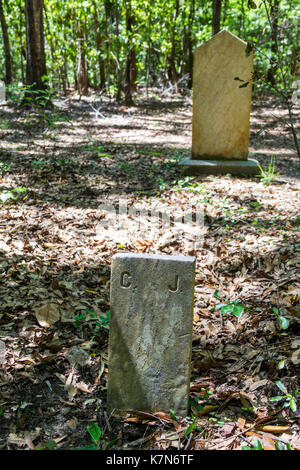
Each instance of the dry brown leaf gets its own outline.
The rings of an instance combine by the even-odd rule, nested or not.
[[[200,410],[196,412],[196,416],[198,417],[210,412],[210,411],[214,411],[213,410],[218,408],[220,406],[218,405],[205,405],[202,410]]]
[[[87,393],[92,393],[89,389],[87,385],[83,382],[78,382],[80,383],[76,383],[76,387],[80,390]]]
[[[255,429],[266,432],[269,432],[275,434],[280,434],[285,432],[289,432],[290,430],[289,426],[285,426],[267,425],[263,425],[265,426],[260,426]]]
[[[237,424],[240,430],[242,431],[244,429],[246,422],[246,420],[244,418],[240,417],[239,417],[237,421]]]
[[[52,303],[48,303],[50,304],[46,304],[39,308],[35,310],[35,315],[39,324],[43,327],[45,328],[49,328],[49,327],[60,319],[60,315],[59,310],[56,304]]]

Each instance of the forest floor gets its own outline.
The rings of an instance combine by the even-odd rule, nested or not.
[[[6,104],[0,107],[0,299],[0,349],[0,449],[79,449],[92,443],[87,426],[96,421],[103,432],[98,448],[125,449],[240,449],[244,446],[261,445],[263,449],[300,449],[299,417],[300,401],[292,398],[300,388],[300,281],[299,207],[300,197],[299,165],[286,119],[287,112],[272,98],[254,100],[251,117],[250,153],[266,169],[272,155],[276,156],[276,175],[268,179],[225,176],[184,177],[178,163],[180,159],[191,154],[191,100],[180,96],[156,95],[138,95],[135,106],[129,108],[99,97],[77,98],[71,95],[55,102],[56,108],[51,111],[22,110]],[[110,267],[112,256],[119,251],[196,255],[196,276],[193,333],[191,404],[188,419],[178,418],[165,412],[152,414],[132,413],[122,418],[111,417],[106,409],[107,355]],[[114,219],[100,207],[105,202],[117,208],[121,197],[130,206],[150,210],[158,205],[177,216],[189,207],[196,206],[204,211],[204,233],[199,245],[173,225],[159,233],[150,231],[133,215],[125,236],[113,225]],[[238,305],[238,316],[220,311],[222,302],[230,306]],[[269,399],[281,395],[287,398],[277,402]]]

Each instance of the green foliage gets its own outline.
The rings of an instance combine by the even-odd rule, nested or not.
[[[27,189],[23,187],[17,187],[11,190],[5,190],[0,193],[0,201],[3,205],[5,203],[10,199],[16,199],[16,195],[19,197],[23,194],[27,192]]]
[[[297,402],[296,398],[299,392],[297,389],[291,395],[287,390],[287,389],[284,384],[280,381],[279,380],[275,382],[277,387],[281,390],[280,391],[284,393],[284,395],[276,396],[270,398],[269,400],[272,404],[273,403],[283,402],[283,407],[290,407],[290,409],[294,412],[298,411],[297,410]]]
[[[263,447],[259,439],[258,438],[252,447],[248,446],[242,446],[242,450],[263,450]]]
[[[279,312],[277,308],[273,307],[273,311],[276,315],[278,319],[280,327],[282,330],[286,330],[289,326],[289,321],[284,317],[279,314]]]
[[[7,172],[8,174],[13,166],[13,163],[5,162],[0,162],[0,172],[1,176],[4,176]]]
[[[123,161],[119,161],[118,164],[118,168],[121,170],[125,170],[126,173],[129,173],[131,169],[130,170],[130,165],[127,163]]]
[[[240,300],[238,299],[231,301],[225,298],[220,296],[218,290],[214,291],[214,296],[219,299],[223,301],[223,302],[216,305],[212,310],[212,311],[219,310],[222,314],[226,314],[231,313],[238,318],[240,318],[248,307],[242,305]]]
[[[278,440],[277,440],[275,444],[276,451],[277,450],[291,450],[291,447],[289,443],[284,443]]]
[[[270,161],[267,169],[263,169],[259,163],[258,164],[259,170],[260,168],[261,174],[259,175],[257,175],[261,180],[262,183],[267,185],[271,183],[278,174],[279,173],[275,173],[275,156],[270,157]]]
[[[83,47],[89,64],[90,80],[95,86],[99,85],[99,58],[103,61],[105,69],[105,85],[108,92],[114,94],[118,92],[120,73],[124,71],[127,50],[129,45],[135,48],[139,84],[160,85],[167,80],[169,59],[173,57],[177,74],[181,80],[188,71],[188,61],[187,46],[190,42],[192,50],[211,37],[212,9],[210,3],[197,0],[190,2],[171,0],[167,2],[145,0],[142,4],[136,0],[130,0],[131,13],[135,20],[130,31],[126,26],[126,12],[128,4],[122,0],[115,2],[96,3],[96,10],[92,1],[81,2],[72,0],[45,0],[44,27],[48,76],[43,79],[53,87],[67,87],[74,80],[73,71],[77,62],[78,42],[78,21],[84,30]],[[252,48],[255,52],[255,69],[260,81],[255,80],[254,93],[268,84],[267,77],[270,66],[274,69],[276,88],[282,88],[280,69],[274,48],[272,32],[268,20],[267,12],[262,2],[250,0],[241,7],[241,2],[233,1],[221,7],[221,28],[225,28],[247,41],[247,53]],[[295,78],[297,59],[298,40],[297,19],[299,15],[299,3],[295,0],[281,0],[278,9],[278,43],[282,58],[283,70],[289,86]],[[24,73],[25,60],[22,55],[25,51],[25,17],[19,1],[7,0],[3,5],[11,42],[11,51],[16,82],[22,79],[21,59]],[[9,85],[10,98],[17,103],[22,101],[26,87],[19,90],[17,85]],[[47,92],[37,94],[35,101],[43,108],[52,96],[51,86]],[[4,53],[0,57],[0,64],[4,69]],[[183,80],[181,85],[185,86],[187,80]]]
[[[178,421],[179,419],[179,417],[175,415],[175,414],[174,410],[171,410],[170,408],[169,415],[170,413],[170,418],[174,421]]]
[[[242,450],[264,450],[262,444],[259,439],[256,439],[256,440],[253,446],[252,447],[248,446],[242,446]],[[282,441],[276,440],[275,445],[275,449],[278,450],[291,450],[291,448],[290,444],[281,442]]]
[[[98,445],[100,439],[102,435],[102,431],[98,424],[94,422],[92,422],[87,425],[87,430],[94,444]]]
[[[57,97],[57,92],[51,88],[47,88],[44,90],[35,90],[35,84],[27,85],[13,83],[7,86],[7,91],[9,98],[15,106],[20,106],[25,104],[42,108],[48,107],[51,103],[53,98]]]
[[[109,329],[109,316],[110,314],[108,310],[105,314],[106,315],[97,315],[94,311],[93,309],[86,308],[85,312],[80,312],[82,313],[75,314],[74,321],[74,327],[77,328],[82,328],[84,324],[88,319],[88,318],[92,320],[96,320],[95,324],[95,328],[94,332],[95,336],[99,336],[101,335],[101,331],[104,327],[104,329]]]
[[[110,441],[107,441],[104,436],[104,432],[103,431],[96,422],[89,422],[86,428],[89,435],[92,441],[92,443],[82,448],[75,449],[78,450],[108,450],[114,446],[114,444],[118,441],[118,437]]]
[[[79,328],[83,326],[81,325],[85,322],[86,318],[86,314],[84,313],[80,313],[75,315],[75,321],[74,326],[75,328]]]

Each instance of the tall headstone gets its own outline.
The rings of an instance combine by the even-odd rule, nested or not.
[[[193,90],[192,152],[192,158],[184,160],[180,163],[186,167],[186,172],[190,174],[207,173],[258,174],[257,160],[248,159],[248,154],[253,68],[253,53],[246,52],[247,44],[236,36],[225,30],[222,30],[208,41],[197,48],[194,53]]]
[[[179,416],[186,416],[188,410],[192,341],[193,300],[195,261],[195,257],[122,253],[114,256],[112,261],[108,377],[107,401],[110,411],[119,414],[128,411],[136,411],[153,412],[174,410]]]

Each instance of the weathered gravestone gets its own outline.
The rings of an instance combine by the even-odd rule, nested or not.
[[[0,81],[0,103],[5,103],[6,99],[6,93],[5,82],[1,80]]]
[[[236,36],[224,30],[214,36],[208,41],[197,48],[194,53],[193,80],[193,110],[192,133],[192,158],[183,160],[181,164],[185,166],[186,174],[216,173],[225,174],[258,174],[257,160],[248,159],[252,84],[253,64],[253,53],[246,53],[247,44]]]
[[[159,255],[149,255],[124,253],[113,256],[111,279],[111,300],[109,346],[108,381],[107,400],[110,411],[119,414],[123,412],[136,410],[148,412],[164,411],[168,413],[171,409],[181,416],[186,416],[188,408],[191,358],[195,257]]]

